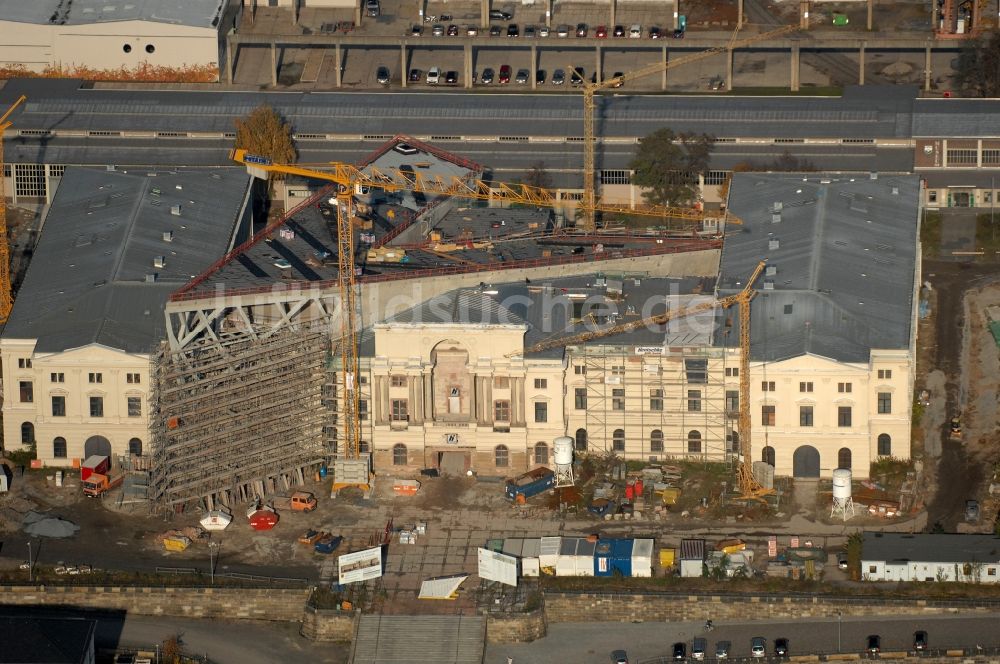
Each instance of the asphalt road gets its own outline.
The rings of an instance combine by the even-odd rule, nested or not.
[[[699,635],[708,639],[710,657],[716,641],[727,640],[732,643],[731,658],[744,658],[750,656],[750,640],[758,635],[767,639],[769,654],[776,638],[789,638],[790,655],[838,652],[838,631],[841,652],[862,652],[868,635],[877,634],[881,636],[883,651],[902,651],[911,647],[914,630],[922,629],[928,632],[929,646],[934,649],[983,646],[1000,647],[1000,630],[996,629],[998,613],[974,617],[957,616],[884,619],[866,617],[845,617],[840,624],[834,619],[802,619],[794,621],[760,621],[740,623],[718,622],[711,633],[704,632],[703,623],[577,623],[549,624],[546,638],[527,644],[487,645],[484,664],[504,664],[509,656],[518,664],[547,664],[551,662],[606,663],[612,650],[625,648],[632,662],[663,656],[670,657],[672,643],[680,641],[686,642],[689,655],[692,639]]]

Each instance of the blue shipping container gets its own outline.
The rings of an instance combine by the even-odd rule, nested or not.
[[[599,540],[595,548],[594,561],[594,577],[609,577],[613,575],[612,556],[613,547],[615,540]]]
[[[632,575],[631,560],[633,545],[633,539],[604,539],[598,541],[595,549],[594,560],[594,575],[598,577],[610,577],[616,574],[627,577]]]

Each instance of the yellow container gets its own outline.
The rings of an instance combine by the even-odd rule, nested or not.
[[[171,536],[173,537],[168,537],[163,540],[164,547],[166,551],[180,552],[184,551],[191,545],[191,540],[184,536]]]
[[[676,550],[672,548],[662,548],[659,552],[659,562],[661,567],[666,568],[674,567]]]
[[[656,492],[661,495],[663,504],[668,506],[676,504],[681,494],[680,488],[667,488]]]

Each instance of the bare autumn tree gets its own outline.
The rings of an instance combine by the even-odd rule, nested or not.
[[[967,45],[965,49],[960,53],[956,69],[955,80],[957,86],[966,96],[983,97],[995,97],[1000,96],[1000,32],[993,31],[988,39],[983,37]]]
[[[651,204],[669,206],[680,206],[692,204],[698,197],[698,174],[707,170],[709,159],[715,140],[713,136],[706,134],[676,133],[668,128],[663,128],[643,138],[630,165],[634,173],[632,183],[645,189],[644,198]]]
[[[163,640],[161,647],[162,661],[169,664],[179,664],[182,654],[181,640],[179,635],[175,635]]]
[[[267,157],[276,163],[283,164],[295,163],[297,156],[297,151],[293,142],[291,126],[285,122],[277,112],[267,104],[256,107],[247,117],[235,121],[237,131],[235,143],[236,148],[246,149],[251,154]],[[277,179],[272,173],[270,179]]]
[[[548,173],[544,161],[539,160],[533,164],[527,173],[525,179],[525,184],[534,187],[545,189],[550,189],[552,186],[552,176]]]

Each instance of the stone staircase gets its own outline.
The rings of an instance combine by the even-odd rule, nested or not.
[[[429,661],[438,664],[481,664],[484,656],[485,622],[482,617],[449,615],[435,616],[388,616],[372,615],[360,617],[352,649],[351,664],[422,664]]]

